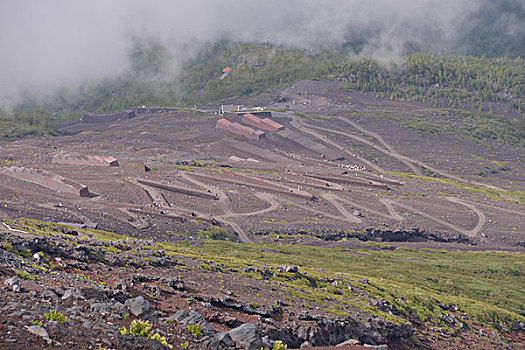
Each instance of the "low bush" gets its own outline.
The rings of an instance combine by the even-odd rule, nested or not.
[[[124,335],[126,334],[130,334],[137,337],[143,337],[154,340],[161,344],[168,346],[169,348],[173,348],[169,343],[168,345],[166,338],[161,336],[157,333],[151,332],[152,325],[149,321],[139,320],[133,320],[131,324],[128,329],[124,327],[119,328],[120,333]]]

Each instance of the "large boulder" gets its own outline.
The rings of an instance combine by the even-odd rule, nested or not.
[[[41,337],[49,344],[53,343],[52,342],[47,331],[43,327],[36,325],[31,326],[27,327],[28,332]]]
[[[76,300],[83,300],[86,298],[82,295],[84,294],[77,288],[72,288],[74,289],[69,289],[65,291],[62,297],[62,300],[67,300],[71,299]]]
[[[201,329],[202,333],[206,336],[210,336],[214,334],[213,329],[203,316],[198,312],[194,310],[190,312],[183,310],[180,310],[167,319],[173,321],[183,324],[184,326],[193,325],[198,325]]]
[[[247,350],[260,350],[262,346],[262,339],[258,327],[254,324],[247,323],[233,329],[228,332],[233,341]]]
[[[138,297],[131,299],[126,300],[124,305],[127,310],[134,315],[138,317],[139,317],[147,313],[150,309],[150,305],[149,301],[145,300],[142,296],[138,296]]]

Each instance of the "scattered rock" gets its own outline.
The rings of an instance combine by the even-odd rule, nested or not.
[[[254,324],[246,323],[234,329],[233,329],[228,332],[234,342],[240,345],[247,350],[260,350],[262,346],[262,341],[258,327]]]
[[[175,314],[168,318],[169,320],[174,321],[180,323],[182,323],[184,319],[185,319],[189,316],[189,312],[188,311],[183,309],[176,312]]]
[[[282,268],[285,272],[292,273],[298,273],[299,271],[298,267],[296,266],[283,266]]]
[[[341,347],[347,345],[360,345],[362,344],[359,340],[355,339],[350,339],[348,340],[343,342],[336,345],[336,347]]]
[[[57,299],[59,298],[55,292],[49,289],[45,289],[42,295],[42,298],[47,299]]]
[[[126,300],[124,304],[125,308],[132,314],[138,317],[142,316],[150,310],[150,305],[149,301],[145,300],[142,296],[138,296],[138,297],[131,299]]]
[[[230,334],[226,332],[220,332],[222,333],[218,333],[216,336],[222,346],[229,348],[234,346],[234,343],[232,338]]]
[[[101,315],[105,315],[109,313],[109,309],[111,308],[112,304],[110,303],[101,303],[95,302],[90,305],[90,310],[92,313],[96,313]]]
[[[62,297],[62,300],[74,299],[77,300],[84,300],[85,298],[82,293],[79,289],[75,288],[76,289],[69,289],[65,291]]]
[[[13,291],[18,293],[22,291],[22,288],[20,284],[20,279],[18,276],[14,276],[10,278],[5,280],[4,283],[6,285],[10,287]]]
[[[304,342],[300,345],[300,349],[302,349],[309,348],[313,346],[312,343],[308,342],[310,341],[306,341]]]
[[[370,348],[378,350],[388,350],[388,345],[385,344],[377,345],[364,344],[363,347],[368,348]]]
[[[31,333],[34,334],[43,338],[47,341],[48,345],[52,343],[52,341],[49,337],[49,335],[47,331],[43,327],[36,325],[32,325],[34,326],[30,326],[26,329]]]
[[[185,310],[178,310],[175,314],[168,318],[169,320],[177,322],[182,324],[185,326],[197,324],[201,328],[203,335],[210,336],[214,334],[213,329],[203,316],[198,312],[193,310],[189,312]]]
[[[170,279],[168,282],[169,287],[170,287],[175,290],[182,291],[186,290],[185,289],[184,281],[180,279],[176,278],[174,279]]]

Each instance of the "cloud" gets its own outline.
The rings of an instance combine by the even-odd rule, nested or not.
[[[17,102],[23,93],[44,96],[59,87],[67,86],[73,88],[78,85],[121,74],[129,68],[128,53],[132,40],[153,40],[165,46],[172,62],[169,74],[177,74],[181,62],[190,57],[205,43],[224,39],[235,41],[270,43],[305,48],[334,48],[350,40],[361,40],[364,45],[363,54],[388,61],[400,56],[407,41],[423,46],[432,46],[439,49],[446,49],[455,45],[464,21],[475,16],[476,12],[491,0],[301,0],[157,0],[97,0],[83,1],[61,0],[20,0],[14,1],[0,0],[0,102],[4,107]],[[507,13],[499,20],[509,24],[507,32],[522,35],[525,27],[513,13]],[[510,2],[519,5],[520,0],[497,0]]]

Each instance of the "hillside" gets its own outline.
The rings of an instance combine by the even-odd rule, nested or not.
[[[294,49],[276,46],[223,42],[205,47],[196,58],[186,62],[178,79],[156,79],[166,63],[163,47],[151,45],[134,52],[133,72],[86,87],[81,95],[65,91],[44,102],[27,101],[15,110],[1,114],[0,165],[0,348],[187,349],[282,349],[287,348],[388,349],[524,349],[525,337],[525,235],[525,181],[523,156],[525,147],[525,62],[518,58],[461,56],[452,54],[413,54],[388,67],[369,59],[356,59],[351,48],[329,51]]]
[[[352,50],[329,51],[293,49],[269,45],[237,44],[225,42],[204,47],[196,57],[187,61],[183,67],[181,74],[171,79],[162,77],[163,67],[169,63],[168,58],[161,54],[163,48],[155,45],[145,46],[139,42],[140,50],[132,51],[129,58],[132,63],[132,71],[117,78],[86,85],[78,94],[63,88],[43,104],[36,100],[28,99],[12,112],[0,114],[0,121],[4,127],[2,137],[18,137],[30,134],[56,132],[52,121],[57,122],[80,118],[84,112],[111,112],[142,105],[205,105],[233,98],[242,98],[270,91],[275,98],[279,90],[292,83],[306,79],[323,80],[337,78],[341,83],[339,89],[369,93],[378,98],[384,98],[396,101],[417,101],[433,107],[460,110],[470,122],[470,132],[485,138],[500,138],[505,141],[514,143],[523,141],[523,116],[525,112],[525,103],[523,95],[525,88],[525,63],[523,59],[498,57],[492,58],[446,54],[414,54],[403,58],[403,63],[388,67],[384,67],[373,60],[356,58]],[[223,68],[232,66],[232,70],[226,79],[220,79]]]

